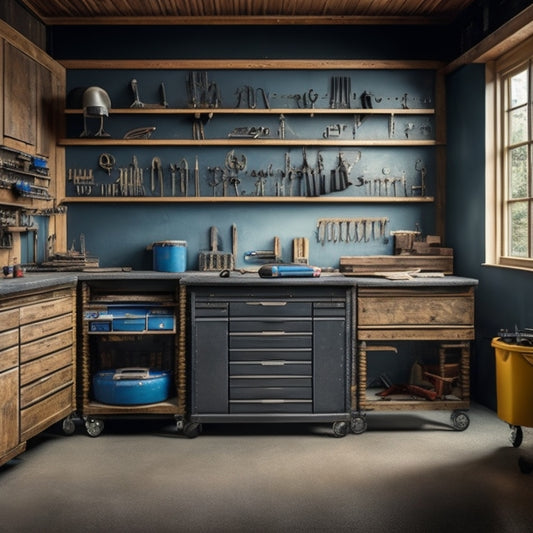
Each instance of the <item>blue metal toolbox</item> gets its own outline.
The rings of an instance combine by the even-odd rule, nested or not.
[[[93,396],[96,401],[107,404],[122,405],[138,405],[154,403],[164,401],[170,396],[170,371],[166,371],[134,367],[99,371],[93,375]]]
[[[113,331],[144,331],[146,328],[146,317],[148,310],[142,307],[137,308],[135,307],[131,307],[119,308],[111,307],[107,310],[113,316]]]
[[[175,326],[175,317],[170,313],[168,308],[155,308],[149,310],[147,316],[147,329],[150,331],[170,331],[174,330]]]

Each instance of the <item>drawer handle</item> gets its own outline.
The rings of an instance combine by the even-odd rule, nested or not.
[[[285,366],[285,361],[263,361],[259,364],[261,364],[261,366]]]
[[[269,307],[275,306],[279,307],[288,305],[287,304],[287,302],[281,301],[262,301],[258,302],[246,302],[247,305],[270,306]]]
[[[281,335],[285,335],[286,333],[285,331],[281,330],[264,330],[259,333],[262,335],[268,336]]]

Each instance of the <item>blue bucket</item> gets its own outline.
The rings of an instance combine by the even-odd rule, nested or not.
[[[164,272],[183,272],[186,270],[187,252],[187,241],[182,241],[173,240],[169,241],[164,241],[153,243],[152,247],[153,255],[153,270]]]

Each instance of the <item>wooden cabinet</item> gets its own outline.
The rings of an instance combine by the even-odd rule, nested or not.
[[[36,133],[37,125],[37,90],[39,85],[37,82],[37,63],[26,54],[7,42],[4,42],[4,69],[5,73],[4,80],[4,139],[8,142],[13,141],[17,144],[22,143],[25,149],[35,150],[37,137]]]
[[[175,418],[178,430],[182,429],[185,410],[185,382],[184,313],[185,298],[180,295],[176,280],[143,281],[135,283],[131,280],[98,281],[81,282],[81,304],[79,326],[79,362],[80,372],[79,409],[89,435],[95,437],[102,433],[105,417],[136,416],[170,416]],[[138,390],[138,401],[113,403],[101,400],[95,392],[94,376],[100,372],[131,368],[170,373],[170,395],[165,400],[152,403],[142,400],[142,388]],[[152,324],[150,316],[158,318]]]
[[[75,310],[75,287],[65,286],[54,289],[47,289],[0,299],[0,406],[0,465],[24,450],[26,441],[56,422],[65,419],[64,428],[67,433],[72,429],[70,418],[75,409]]]
[[[366,428],[365,411],[406,410],[452,410],[452,423],[456,429],[466,429],[469,423],[468,416],[462,411],[469,408],[470,394],[470,341],[474,339],[474,299],[475,279],[464,283],[424,284],[401,287],[359,286],[357,300],[358,379],[357,384],[358,409],[360,413],[354,423],[357,432],[363,432]],[[404,366],[404,374],[400,381],[390,381],[385,360],[389,356],[389,368]],[[414,351],[418,358],[406,361],[401,359],[411,357]],[[416,349],[416,343],[426,342],[422,348]]]
[[[335,436],[344,436],[348,430],[351,410],[349,369],[351,365],[352,343],[352,289],[348,286],[326,286],[290,287],[284,286],[260,287],[249,281],[247,286],[211,287],[190,286],[190,377],[190,424],[185,430],[190,434],[198,432],[203,422],[332,422]]]
[[[0,208],[8,213],[4,218],[22,219],[22,214],[29,212],[33,215],[40,210],[39,214],[53,219],[50,224],[43,222],[34,226],[25,221],[21,224],[1,224],[0,265],[10,265],[14,258],[28,263],[37,262],[37,242],[46,242],[55,230],[54,241],[59,249],[65,248],[66,219],[58,215],[65,211],[51,203],[63,193],[64,150],[56,146],[59,122],[58,117],[63,112],[65,87],[65,69],[44,52],[4,22],[0,21],[0,203]],[[33,254],[28,251],[26,259],[23,253],[33,247]]]

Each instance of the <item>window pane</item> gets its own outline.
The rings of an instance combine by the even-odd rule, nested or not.
[[[528,133],[528,127],[527,106],[522,106],[509,112],[509,143],[512,145],[527,141]]]
[[[510,107],[514,107],[520,105],[526,104],[528,100],[528,82],[527,69],[526,69],[515,75],[510,78]]]
[[[509,150],[509,192],[510,198],[523,198],[528,196],[528,169],[527,146],[522,146]]]
[[[528,257],[528,202],[518,202],[510,205],[509,216],[509,255],[517,257]]]

